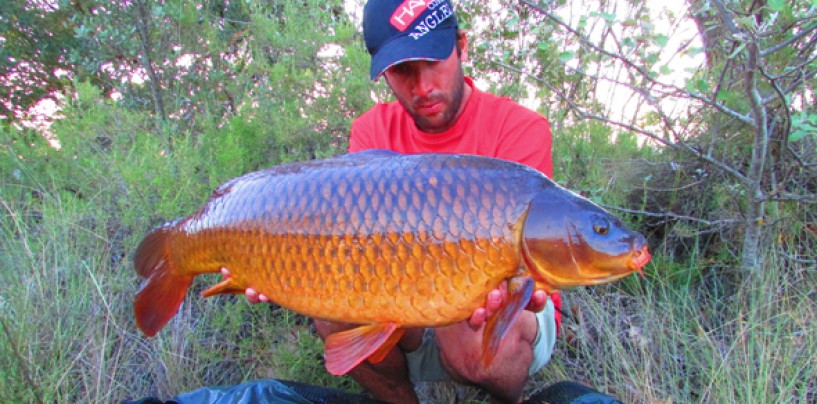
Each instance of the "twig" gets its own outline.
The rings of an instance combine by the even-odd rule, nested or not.
[[[760,201],[765,202],[794,202],[814,204],[817,203],[817,194],[804,194],[800,195],[785,193],[779,194],[760,198]]]
[[[740,220],[723,220],[711,221],[695,217],[668,212],[662,213],[630,209],[610,205],[598,204],[606,209],[613,210],[636,215],[661,218],[667,218],[677,220],[681,220],[699,223],[714,227],[720,225],[740,222]]]
[[[771,54],[788,47],[793,43],[801,39],[813,31],[817,31],[817,22],[810,25],[797,34],[775,45],[760,51],[760,56],[765,57]]]
[[[794,257],[789,254],[785,253],[786,259],[787,259],[799,264],[813,265],[817,264],[817,260],[813,259],[806,259]]]
[[[726,9],[725,4],[720,0],[713,0],[712,2],[718,10],[722,20],[724,24],[733,35],[736,38],[743,41],[747,40],[745,33],[741,30],[735,22],[730,11]]]

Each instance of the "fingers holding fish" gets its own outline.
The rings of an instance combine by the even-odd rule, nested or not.
[[[542,289],[538,289],[534,291],[534,292],[526,308],[528,310],[534,312],[538,312],[543,311],[545,307],[548,299],[548,295],[546,291]]]
[[[245,292],[248,301],[252,303],[269,303],[270,299],[266,295],[259,293],[253,288],[247,288]]]
[[[485,306],[476,308],[467,322],[472,329],[477,330],[504,305],[507,301],[508,294],[507,289],[507,281],[503,281],[498,288],[490,291],[486,298]],[[549,298],[545,290],[539,289],[534,292],[525,310],[535,312],[543,311]]]
[[[244,293],[248,301],[253,304],[264,303],[268,303],[271,301],[266,295],[259,293],[253,288],[247,288]],[[227,280],[232,277],[229,271],[230,270],[225,267],[220,268],[220,272],[225,280]]]

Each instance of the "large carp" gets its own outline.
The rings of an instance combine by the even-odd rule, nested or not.
[[[190,216],[159,227],[148,234],[137,249],[134,258],[135,270],[146,279],[135,298],[136,323],[148,337],[156,334],[177,311],[194,277],[228,268],[232,276],[202,293],[205,297],[223,293],[242,293],[250,286],[282,306],[314,318],[362,325],[326,338],[326,368],[333,374],[344,374],[365,359],[377,363],[394,346],[406,327],[435,327],[465,320],[504,279],[509,281],[509,302],[489,319],[484,331],[483,362],[489,364],[508,328],[525,307],[535,287],[552,292],[564,287],[609,282],[641,269],[650,259],[644,237],[627,229],[620,220],[593,203],[561,187],[532,168],[499,159],[464,155],[436,154],[405,155],[384,151],[367,151],[322,160],[285,164],[240,176],[221,185],[202,209]]]

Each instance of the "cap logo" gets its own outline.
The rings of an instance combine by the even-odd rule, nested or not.
[[[408,28],[428,9],[433,11],[416,24],[414,31],[408,35],[416,40],[423,36],[431,30],[454,14],[450,7],[445,2],[445,0],[406,0],[395,10],[390,19],[390,24],[403,33]]]
[[[428,7],[428,2],[423,0],[406,0],[395,10],[390,19],[390,24],[403,33]]]

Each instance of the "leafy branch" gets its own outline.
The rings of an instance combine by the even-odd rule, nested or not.
[[[759,268],[761,263],[759,251],[764,229],[765,204],[791,202],[816,203],[817,195],[803,187],[793,190],[782,185],[792,183],[793,171],[778,171],[777,161],[791,161],[806,170],[814,167],[813,156],[800,153],[789,144],[788,137],[792,127],[792,96],[816,76],[817,70],[814,66],[817,31],[813,8],[808,12],[810,17],[792,22],[780,29],[781,24],[757,23],[776,19],[777,15],[767,15],[768,7],[749,6],[748,10],[734,11],[742,4],[714,0],[708,3],[714,7],[703,10],[710,24],[718,24],[724,28],[706,33],[715,36],[706,50],[717,57],[709,61],[702,75],[716,78],[714,87],[692,90],[661,81],[649,66],[653,63],[650,58],[627,52],[620,40],[606,29],[604,37],[613,37],[613,50],[609,45],[595,41],[542,6],[526,0],[520,0],[520,4],[540,15],[568,34],[574,43],[596,55],[601,60],[614,61],[625,69],[626,80],[591,75],[578,68],[565,67],[592,81],[607,80],[629,89],[639,96],[660,124],[661,130],[650,129],[636,122],[630,123],[588,111],[568,94],[534,74],[499,62],[494,63],[509,71],[525,75],[547,88],[568,106],[580,119],[593,119],[644,136],[663,146],[690,156],[728,174],[744,191],[737,193],[743,204],[743,238],[741,250],[741,263],[744,268]],[[663,102],[667,97],[695,102],[701,112],[719,114],[722,120],[700,123],[710,128],[711,140],[708,147],[694,145],[701,134],[690,130],[688,122],[681,128],[681,122],[665,109]],[[730,140],[721,133],[718,122],[727,122],[730,133],[747,133],[749,141],[745,157],[727,153]],[[671,213],[661,213],[664,217],[688,220],[695,218]],[[653,40],[661,47],[667,42],[656,35]],[[601,15],[610,26],[616,17]],[[786,154],[774,152],[778,141]],[[716,224],[702,219],[694,219],[701,223]],[[656,213],[637,211],[650,217]],[[797,52],[780,52],[793,47]]]

